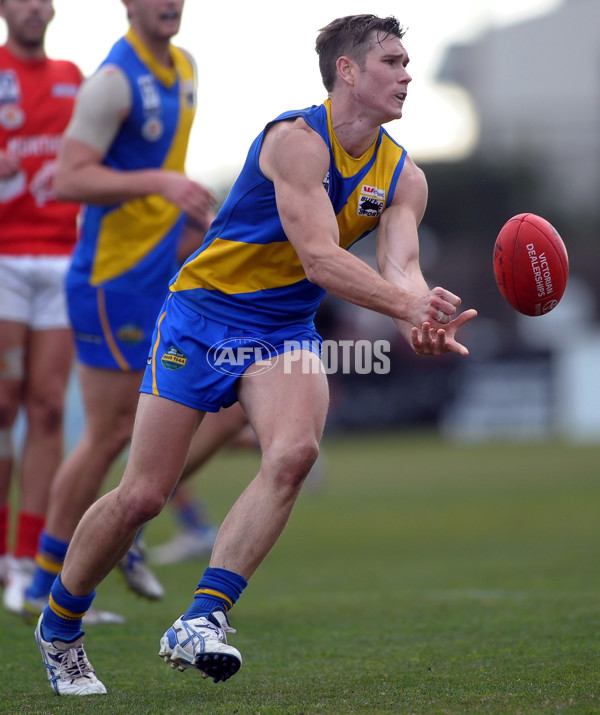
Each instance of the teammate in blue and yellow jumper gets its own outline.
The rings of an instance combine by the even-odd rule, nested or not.
[[[477,314],[473,309],[459,314],[460,298],[442,287],[429,288],[419,267],[418,228],[426,206],[427,190],[424,174],[381,125],[401,117],[409,83],[408,54],[402,42],[404,32],[395,18],[360,15],[336,19],[321,31],[317,43],[321,72],[329,97],[323,105],[281,115],[268,125],[253,144],[241,173],[200,248],[177,273],[156,326],[149,363],[145,373],[128,464],[120,485],[90,508],[78,526],[52,597],[64,619],[47,619],[62,642],[83,638],[79,618],[93,600],[94,589],[127,548],[140,525],[160,512],[181,471],[192,435],[204,414],[239,399],[257,435],[262,453],[261,468],[223,521],[208,567],[202,576],[189,609],[162,636],[159,655],[176,669],[195,668],[216,681],[229,679],[242,665],[239,650],[227,644],[226,634],[233,631],[226,615],[285,527],[305,477],[317,457],[328,406],[327,378],[320,366],[313,316],[325,291],[392,318],[417,355],[468,354],[455,333]],[[345,249],[377,228],[378,273]],[[287,359],[290,351],[301,352],[300,359]]]
[[[26,592],[26,607],[31,612],[42,610],[79,519],[96,496],[109,468],[131,437],[139,390],[156,318],[177,263],[176,255],[186,216],[205,229],[212,217],[212,193],[185,175],[185,158],[196,105],[196,81],[194,64],[188,53],[170,43],[180,26],[183,0],[168,3],[168,11],[153,0],[126,0],[131,29],[117,41],[100,67],[83,85],[59,153],[55,187],[59,197],[84,204],[78,240],[66,281],[69,315],[75,338],[78,376],[85,413],[84,429],[80,441],[61,464],[53,483],[45,528],[40,539],[33,582]],[[135,550],[119,565],[129,585],[147,598],[160,598],[164,589]]]

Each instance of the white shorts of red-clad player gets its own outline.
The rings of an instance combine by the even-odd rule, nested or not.
[[[65,277],[70,263],[70,256],[22,256],[0,255],[0,320],[12,321],[24,324],[33,330],[42,330],[69,327],[69,323],[64,286]]]

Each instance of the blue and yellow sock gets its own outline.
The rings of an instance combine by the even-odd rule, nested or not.
[[[65,642],[72,642],[84,633],[81,628],[83,617],[90,607],[96,594],[95,590],[89,596],[79,597],[72,596],[63,585],[59,574],[55,580],[51,589],[48,606],[44,609],[41,627],[43,639],[47,641],[59,640]]]
[[[219,609],[227,613],[236,602],[247,585],[247,581],[241,576],[231,571],[224,569],[207,567],[196,589],[193,603],[181,619],[188,620],[202,616],[207,617],[215,610]]]
[[[60,572],[69,546],[69,542],[60,540],[53,537],[43,531],[40,537],[37,553],[35,559],[37,565],[32,582],[26,591],[26,596],[33,598],[46,598],[50,592],[53,583],[57,576]]]

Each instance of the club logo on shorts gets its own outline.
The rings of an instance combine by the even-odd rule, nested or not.
[[[171,346],[161,358],[161,365],[168,370],[177,370],[186,366],[187,361],[187,357],[184,353],[174,346]]]
[[[120,327],[117,331],[116,336],[122,342],[128,344],[136,344],[142,341],[144,336],[143,331],[140,326],[133,324],[127,324]]]

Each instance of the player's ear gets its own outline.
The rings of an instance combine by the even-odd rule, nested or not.
[[[336,64],[337,72],[340,78],[346,83],[352,87],[354,84],[354,74],[356,65],[351,59],[345,56],[342,56],[337,59]]]

